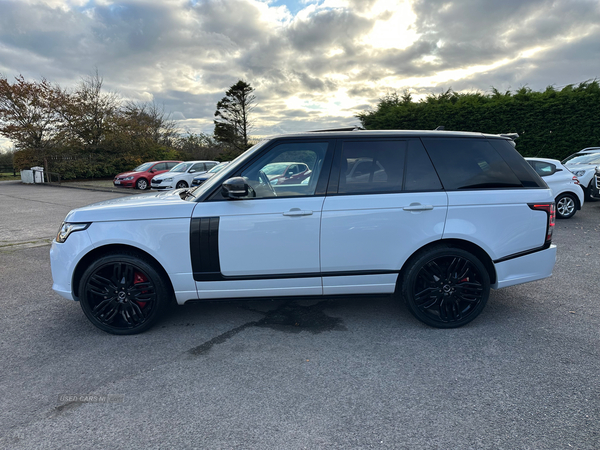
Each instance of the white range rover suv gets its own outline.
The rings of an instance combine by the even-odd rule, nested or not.
[[[50,249],[54,290],[68,299],[78,300],[86,316],[97,328],[119,335],[143,332],[157,322],[170,304],[216,299],[265,298],[293,296],[345,296],[357,294],[395,294],[403,298],[414,317],[431,326],[445,328],[462,326],[477,317],[487,302],[491,290],[550,277],[556,260],[556,247],[550,243],[555,222],[554,198],[545,183],[505,138],[496,135],[437,131],[357,131],[310,133],[275,137],[258,143],[197,189],[145,194],[107,201],[70,211]],[[269,164],[290,161],[306,163],[311,175],[296,184],[272,184],[262,169]],[[361,171],[352,170],[355,163],[361,163]]]

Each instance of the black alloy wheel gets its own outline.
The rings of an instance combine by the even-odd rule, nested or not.
[[[146,190],[148,187],[148,183],[146,179],[141,178],[137,180],[136,184],[136,188],[140,190]]]
[[[101,257],[90,265],[82,276],[80,287],[80,303],[85,314],[92,323],[100,329],[109,333],[121,335],[136,334],[147,330],[162,317],[169,302],[170,291],[161,276],[151,263],[138,255],[125,253],[112,253]]]
[[[479,259],[467,251],[458,248],[442,247],[434,247],[416,255],[404,275],[402,281],[401,292],[409,309],[414,316],[425,324],[439,328],[453,328],[462,326],[470,322],[478,316],[485,306],[490,293],[490,283],[489,274]]]

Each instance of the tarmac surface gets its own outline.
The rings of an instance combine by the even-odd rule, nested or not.
[[[415,320],[400,302],[388,297],[305,301],[210,302],[177,308],[157,326],[144,334],[129,337],[108,335],[90,325],[77,303],[63,299],[52,291],[48,243],[71,208],[129,194],[0,182],[0,449],[102,448],[121,449],[221,448],[266,449],[338,448],[417,449],[600,449],[600,202],[589,203],[571,219],[558,221],[553,241],[558,247],[558,260],[552,278],[492,292],[487,307],[476,321],[456,330],[432,329]]]

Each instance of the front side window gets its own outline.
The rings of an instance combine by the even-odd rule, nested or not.
[[[190,172],[196,172],[205,171],[205,164],[203,163],[196,163],[191,167]]]
[[[291,143],[282,143],[276,146],[240,173],[251,189],[249,198],[304,196],[314,195],[324,161],[328,146],[328,142],[310,142],[306,143],[295,142]]]
[[[154,165],[152,169],[155,171],[161,171],[166,170],[166,163],[159,163],[155,165]]]
[[[404,164],[406,152],[406,141],[380,140],[362,141],[344,141],[342,149],[341,169],[338,193],[342,194],[400,192],[402,188],[404,173]]]

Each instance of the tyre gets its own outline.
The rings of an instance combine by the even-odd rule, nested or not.
[[[137,180],[136,184],[136,188],[140,190],[146,190],[148,187],[148,183],[146,179],[141,178]]]
[[[83,274],[80,286],[80,301],[83,311],[87,317],[96,327],[111,334],[128,335],[140,333],[152,327],[165,313],[171,296],[171,291],[168,284],[150,262],[141,256],[133,253],[112,253],[103,256],[92,263]]]
[[[186,182],[182,180],[182,181],[177,182],[176,187],[178,189],[187,188],[188,186],[187,182]]]
[[[405,301],[409,310],[417,319],[430,326],[438,328],[453,328],[462,326],[470,322],[478,316],[485,306],[490,293],[490,280],[488,272],[480,260],[472,254],[459,248],[441,247],[434,247],[417,254],[410,262],[401,282],[401,294]]]
[[[555,201],[556,205],[556,214],[558,218],[563,219],[567,219],[572,217],[576,213],[577,207],[577,202],[576,198],[572,194],[565,193],[558,196]]]

